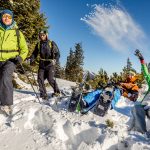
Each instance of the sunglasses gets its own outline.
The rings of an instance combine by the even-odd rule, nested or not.
[[[46,34],[40,34],[41,37],[46,36]]]
[[[4,18],[12,19],[12,16],[11,15],[7,15],[5,14],[1,17]]]

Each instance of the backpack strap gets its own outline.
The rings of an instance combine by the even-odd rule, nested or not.
[[[49,40],[49,42],[48,40],[50,48],[52,48],[52,41]],[[38,42],[38,50],[40,50],[40,42]]]
[[[19,29],[14,30],[16,31],[17,41],[18,45],[18,49],[20,53],[20,34]]]
[[[52,47],[52,42],[53,41],[49,40],[49,45],[51,49]]]

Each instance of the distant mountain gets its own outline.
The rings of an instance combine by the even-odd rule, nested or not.
[[[91,80],[95,78],[94,77],[97,75],[93,72],[91,72],[87,70],[86,69],[83,73],[83,80],[86,80],[88,76],[89,73],[89,75]]]

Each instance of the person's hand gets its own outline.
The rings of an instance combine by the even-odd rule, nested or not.
[[[23,61],[21,57],[22,56],[18,56],[14,59],[14,63],[17,65],[18,64],[22,64],[22,60]]]
[[[135,50],[135,54],[140,60],[144,60],[144,59],[141,53],[138,49]]]
[[[31,63],[29,64],[32,65],[34,61],[34,58],[30,57],[32,58],[30,58],[27,60]]]
[[[52,65],[55,65],[56,64],[56,60],[54,59],[51,60]]]
[[[29,63],[30,63],[30,57],[28,57],[27,59],[26,57],[26,62]]]

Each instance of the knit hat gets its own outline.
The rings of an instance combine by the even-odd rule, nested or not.
[[[5,29],[9,28],[14,22],[14,15],[12,11],[7,9],[3,10],[2,10],[0,14],[0,25]],[[12,23],[9,25],[5,25],[2,20],[2,16],[5,14],[8,14],[12,16]]]
[[[45,34],[46,36],[46,40],[48,40],[48,30],[45,28],[44,28],[40,30],[39,35],[39,39],[41,39],[40,36],[40,34]]]
[[[8,9],[6,9],[1,12],[1,16],[5,15],[3,14],[8,14],[12,16],[13,19],[14,15],[12,11]]]
[[[48,30],[45,28],[44,28],[40,30],[39,34],[43,34],[41,33],[48,35]]]

